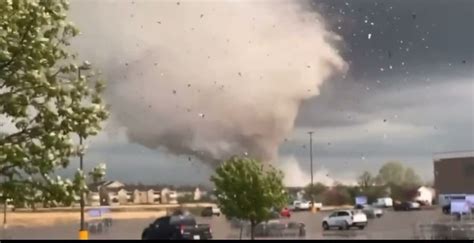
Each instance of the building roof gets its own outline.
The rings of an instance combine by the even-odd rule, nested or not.
[[[452,151],[450,152],[445,152],[437,153],[433,154],[433,159],[435,162],[438,161],[446,159],[461,158],[474,158],[474,151]]]
[[[128,191],[135,191],[133,190],[145,191],[152,190],[157,191],[161,191],[162,188],[158,186],[154,185],[148,185],[136,184],[138,185],[132,184],[128,184],[124,186],[124,189]]]

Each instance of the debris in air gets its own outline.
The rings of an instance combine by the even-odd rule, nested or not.
[[[200,18],[203,18],[204,14],[202,14],[201,13]]]
[[[238,75],[241,76],[242,76],[241,72],[238,72]]]
[[[202,118],[206,117],[205,116],[205,114],[201,113],[199,113],[199,116]]]
[[[175,94],[177,93],[176,90],[173,90],[172,93]]]
[[[370,32],[368,35],[368,39],[370,40],[372,35]]]

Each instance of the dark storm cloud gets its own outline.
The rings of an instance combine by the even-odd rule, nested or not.
[[[384,1],[365,0],[353,1],[333,0],[313,1],[312,7],[323,15],[333,30],[342,36],[346,46],[341,50],[344,57],[352,64],[350,74],[357,80],[362,80],[369,77],[373,78],[399,75],[407,72],[414,75],[438,74],[442,72],[441,67],[446,67],[449,62],[457,72],[470,72],[473,60],[474,34],[469,27],[474,19],[474,2],[470,0],[431,0],[409,1],[388,0]],[[380,72],[380,68],[384,68],[384,72]],[[388,68],[392,64],[392,69]]]
[[[306,102],[300,110],[297,126],[345,126],[363,123],[373,118],[374,114],[382,117],[386,111],[395,111],[415,106],[420,108],[420,114],[424,114],[423,110],[424,104],[433,104],[440,101],[417,93],[418,92],[442,95],[444,90],[436,90],[436,83],[454,84],[460,80],[472,79],[473,69],[474,33],[468,27],[474,20],[474,1],[461,0],[447,1],[432,0],[414,1],[362,1],[321,0],[312,2],[311,7],[323,15],[332,29],[343,37],[344,42],[341,48],[341,53],[350,64],[349,72],[345,78],[336,78],[323,84],[320,96]],[[454,95],[448,102],[454,104],[460,100]]]

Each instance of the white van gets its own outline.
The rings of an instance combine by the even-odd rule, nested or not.
[[[382,198],[378,198],[376,204],[377,206],[382,207],[393,207],[393,202],[392,198],[388,197],[384,197]]]

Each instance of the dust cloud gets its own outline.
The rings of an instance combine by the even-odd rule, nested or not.
[[[73,44],[77,46],[80,56],[88,59],[102,70],[109,83],[107,96],[114,122],[126,128],[129,141],[154,149],[161,149],[169,153],[196,157],[206,164],[213,166],[232,155],[245,154],[269,162],[278,160],[278,146],[292,132],[301,102],[318,95],[320,85],[332,75],[343,73],[347,67],[334,45],[340,38],[327,30],[320,15],[306,9],[303,1],[122,1],[76,1],[71,4],[72,18],[83,34]],[[80,46],[95,46],[86,50]]]

